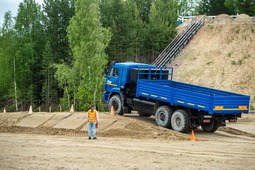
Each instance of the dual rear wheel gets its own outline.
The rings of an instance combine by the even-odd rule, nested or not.
[[[171,128],[176,131],[182,132],[186,132],[189,131],[190,127],[190,123],[188,114],[186,111],[182,110],[176,110],[174,113],[173,110],[168,106],[160,106],[157,110],[155,115],[155,119],[158,126],[161,126],[167,128]]]

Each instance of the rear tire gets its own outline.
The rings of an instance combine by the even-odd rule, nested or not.
[[[108,108],[109,106],[109,111],[111,111],[112,105],[114,109],[114,113],[119,115],[123,115],[123,110],[121,100],[119,95],[115,95],[111,97],[109,101]]]
[[[172,116],[171,121],[172,129],[179,132],[188,132],[190,129],[190,123],[189,116],[187,112],[183,110],[178,110],[174,112]]]
[[[144,117],[150,117],[151,115],[152,114],[143,113],[139,111],[138,112],[139,116]]]
[[[211,132],[212,133],[216,131],[219,127],[218,122],[213,119],[212,118],[210,123],[201,125],[204,132]]]
[[[173,112],[172,109],[168,106],[160,106],[156,111],[155,118],[157,125],[162,127],[169,128],[171,127],[171,117]]]

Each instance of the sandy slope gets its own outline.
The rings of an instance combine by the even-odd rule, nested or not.
[[[220,15],[213,19],[212,20],[208,19],[205,25],[201,28],[190,42],[180,53],[171,64],[174,68],[174,73],[173,80],[198,85],[239,93],[251,96],[251,103],[255,108],[255,32],[255,21],[246,15],[242,14],[235,19],[231,18],[227,15]]]

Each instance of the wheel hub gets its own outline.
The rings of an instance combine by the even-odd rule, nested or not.
[[[180,117],[177,117],[175,120],[175,122],[178,128],[180,128],[182,125],[182,121]]]
[[[159,115],[159,120],[162,122],[166,121],[165,120],[165,115],[162,111]]]

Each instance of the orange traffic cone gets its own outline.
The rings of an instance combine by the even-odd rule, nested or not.
[[[74,112],[73,103],[70,110],[71,114],[72,113]]]
[[[112,105],[111,111],[111,115],[116,115],[114,113],[114,109]]]
[[[32,109],[32,105],[30,105],[29,113],[27,114],[33,114]]]
[[[194,131],[192,129],[191,140],[192,141],[196,141],[195,134],[194,136]]]
[[[6,113],[6,109],[4,107],[4,112],[2,113]]]

